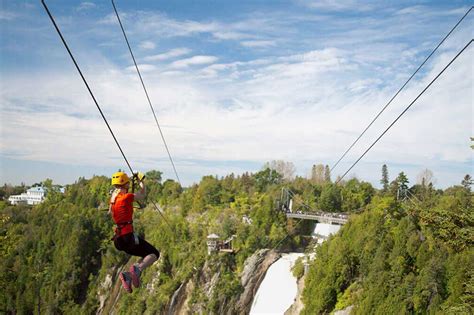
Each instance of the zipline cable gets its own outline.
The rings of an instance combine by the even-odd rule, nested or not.
[[[71,58],[84,83],[96,106],[100,113],[112,136],[124,159],[127,165],[130,170],[132,175],[135,174],[119,143],[109,124],[98,103],[90,87],[73,55],[60,30],[56,23],[54,18],[48,8],[44,0],[41,0],[42,3],[48,15],[63,43]],[[151,201],[154,206],[163,219],[169,226],[171,229],[171,226],[160,210],[155,203]]]
[[[474,40],[474,39],[471,39],[442,70],[438,74],[418,95],[403,111],[385,130],[366,150],[352,165],[336,182],[336,184],[340,182],[349,172],[365,155],[387,132],[408,110],[435,81],[443,74],[446,69],[450,67],[453,62],[469,47]]]
[[[132,174],[134,174],[133,170],[122,149],[108,122],[101,109],[91,89],[75,59],[61,32],[60,31],[55,21],[44,0],[41,0],[42,3],[57,32],[59,35],[73,62],[83,81],[104,121],[123,157]]]
[[[149,105],[154,117],[157,126],[164,144],[165,148],[167,152],[174,171],[176,177],[180,185],[182,186],[173,160],[171,155],[163,133],[155,113],[155,111],[151,101],[138,66],[130,45],[129,41],[123,26],[117,10],[115,5],[114,0],[111,0],[115,13],[127,45],[135,66],[137,72],[142,86],[146,96]]]
[[[423,62],[409,78],[382,109],[372,120],[358,137],[349,147],[339,159],[331,168],[330,171],[332,172],[333,170],[339,163],[355,145],[366,132],[391,103],[418,72],[423,66],[437,50],[451,34],[464,19],[471,11],[474,7],[472,6],[448,33],[439,43]]]

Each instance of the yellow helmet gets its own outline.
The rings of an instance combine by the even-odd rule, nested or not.
[[[112,176],[112,182],[111,180],[112,185],[120,185],[120,186],[124,185],[129,182],[129,178],[126,173],[120,171],[115,173]]]

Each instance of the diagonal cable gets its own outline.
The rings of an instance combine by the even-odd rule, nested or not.
[[[119,143],[109,124],[98,103],[90,87],[73,55],[60,30],[55,21],[44,0],[41,0],[42,3],[48,15],[56,30],[62,41],[62,42],[69,54],[69,55],[73,62],[93,100],[112,136],[124,159],[132,174],[135,174]],[[168,221],[155,203],[151,201],[154,206],[160,215],[167,224],[172,230],[172,228]]]
[[[444,72],[448,68],[449,68],[454,61],[470,46],[474,39],[471,39],[456,55],[438,74],[418,95],[403,111],[385,130],[366,150],[352,165],[336,182],[336,184],[340,182],[349,172],[365,155],[387,132],[410,108],[424,93]]]
[[[44,0],[42,0],[42,3],[57,32],[59,35],[66,49],[82,79],[97,108],[99,111],[106,125],[122,155],[124,159],[132,174],[134,174],[133,170],[124,153],[116,137],[109,124],[98,103],[91,89],[74,57],[71,51],[57,25]]]
[[[331,168],[330,171],[332,172],[333,170],[339,163],[355,145],[365,133],[398,95],[411,80],[442,44],[451,34],[464,19],[471,11],[473,8],[472,6],[448,33],[427,57],[423,62],[409,78],[382,109],[372,120],[358,137],[350,146],[339,159]]]
[[[149,105],[154,117],[155,122],[157,126],[166,150],[168,154],[171,163],[176,177],[181,186],[181,182],[167,144],[163,133],[157,118],[156,114],[145,85],[141,74],[135,58],[133,53],[122,23],[115,5],[114,0],[111,0],[113,7],[121,29],[128,47],[130,53],[134,63],[137,72],[142,86],[146,96]]]

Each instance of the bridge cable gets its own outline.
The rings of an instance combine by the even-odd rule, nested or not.
[[[90,87],[73,55],[62,34],[57,24],[56,23],[54,18],[48,8],[44,0],[41,0],[42,3],[48,15],[56,30],[62,41],[62,42],[69,54],[86,87],[102,117],[110,132],[126,163],[132,174],[135,174],[119,143],[109,124],[98,103]],[[163,219],[169,226],[171,229],[171,226],[164,216],[161,212],[157,205],[152,201],[151,201],[154,206]]]
[[[355,145],[366,132],[378,118],[392,102],[405,87],[418,72],[423,66],[444,42],[451,34],[464,19],[471,11],[474,7],[472,6],[456,24],[439,43],[416,70],[393,96],[389,101],[382,109],[372,120],[363,131],[344,153],[335,164],[331,167],[330,171],[332,172],[340,162]]]
[[[291,236],[291,235],[287,233],[285,237],[280,240],[276,245],[271,248],[271,250],[273,250],[275,249],[289,237]],[[295,229],[304,221],[303,219],[299,219],[299,220],[293,228]],[[285,190],[294,197],[295,196],[293,192],[288,189]],[[311,208],[307,205],[300,201],[301,204],[311,210]],[[264,247],[270,243],[270,239],[265,245]]]
[[[424,93],[444,72],[448,68],[449,68],[454,61],[470,46],[474,39],[471,39],[457,54],[438,74],[418,95],[402,112],[385,130],[366,150],[351,166],[335,183],[339,183],[349,172],[365,155],[387,132],[408,110]]]
[[[173,160],[171,155],[163,133],[157,118],[156,114],[145,85],[140,71],[133,53],[127,36],[123,26],[117,10],[115,5],[114,0],[111,0],[115,13],[121,29],[127,45],[135,66],[137,72],[142,86],[146,96],[149,105],[154,117],[155,122],[157,126],[167,152],[174,171],[176,177],[180,185],[182,186]]]

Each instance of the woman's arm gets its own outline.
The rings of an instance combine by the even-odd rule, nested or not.
[[[139,189],[134,195],[134,199],[137,200],[143,200],[145,198],[146,194],[146,189],[144,184],[143,181],[140,181],[139,184]]]

